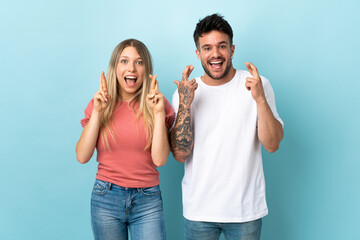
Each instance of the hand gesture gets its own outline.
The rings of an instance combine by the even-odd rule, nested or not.
[[[248,90],[251,91],[251,94],[253,98],[256,102],[258,102],[262,100],[266,100],[261,79],[258,73],[258,72],[257,68],[251,63],[247,62],[245,64],[248,70],[252,76],[247,78],[246,79],[245,85]]]
[[[105,110],[110,104],[111,96],[108,94],[106,81],[105,76],[103,70],[100,78],[99,91],[96,92],[94,96],[94,110],[100,113],[103,113]]]
[[[148,95],[147,96],[147,104],[154,113],[154,114],[159,113],[165,113],[164,104],[164,97],[162,93],[160,91],[159,93],[158,81],[156,80],[157,76],[158,75],[152,76],[150,73],[151,82],[150,91]]]
[[[194,98],[195,92],[198,86],[198,84],[195,79],[189,80],[188,79],[190,75],[194,68],[191,64],[185,67],[185,68],[182,75],[182,80],[180,81],[174,81],[178,88],[179,98],[180,103],[187,105],[185,106],[190,106]]]

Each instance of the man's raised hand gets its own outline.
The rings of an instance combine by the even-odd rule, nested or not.
[[[185,67],[185,68],[182,75],[182,80],[180,81],[174,81],[178,88],[179,98],[180,103],[187,105],[185,106],[190,106],[194,98],[195,92],[198,86],[198,84],[195,79],[189,80],[188,79],[190,75],[194,68],[191,64]]]
[[[248,62],[245,63],[245,64],[252,77],[250,77],[246,78],[245,87],[250,91],[253,98],[256,102],[263,101],[265,100],[266,101],[264,92],[262,82],[257,69],[252,63]]]

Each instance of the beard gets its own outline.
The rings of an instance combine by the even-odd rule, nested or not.
[[[232,64],[231,60],[230,62],[229,60],[228,62],[225,69],[224,73],[218,77],[213,76],[210,71],[206,64],[202,61],[201,62],[202,66],[206,74],[211,78],[216,80],[224,78],[229,72],[231,68]]]

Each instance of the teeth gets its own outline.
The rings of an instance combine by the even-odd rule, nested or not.
[[[221,61],[218,61],[214,62],[210,62],[210,64],[221,64],[223,62]]]
[[[138,79],[136,77],[132,76],[127,76],[124,78],[129,79]]]

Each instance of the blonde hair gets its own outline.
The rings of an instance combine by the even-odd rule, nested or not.
[[[113,119],[113,113],[117,106],[122,103],[121,89],[116,76],[116,70],[122,51],[127,47],[134,47],[140,56],[145,66],[145,73],[144,73],[142,86],[137,90],[133,98],[129,102],[129,107],[131,107],[136,114],[138,120],[141,116],[144,119],[147,142],[145,149],[147,149],[151,146],[153,133],[154,121],[153,113],[146,103],[146,97],[150,90],[151,80],[148,75],[153,73],[152,59],[150,53],[145,45],[141,41],[134,39],[127,39],[118,44],[113,51],[109,64],[106,78],[108,93],[111,97],[110,105],[105,111],[102,119],[101,130],[101,134],[104,146],[105,146],[106,150],[111,150],[109,145],[107,132],[109,132],[112,138],[114,139],[114,132],[111,126]],[[136,110],[133,106],[139,101],[139,108]]]

